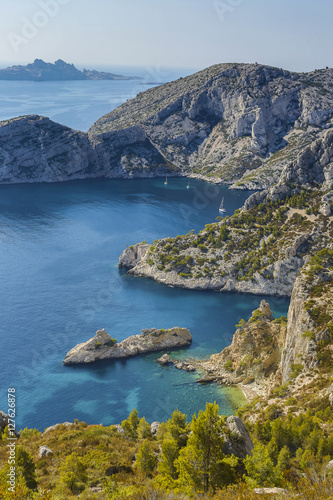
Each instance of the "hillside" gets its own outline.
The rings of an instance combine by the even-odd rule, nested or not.
[[[143,129],[150,142],[157,148],[164,158],[178,168],[182,173],[203,175],[210,178],[232,184],[234,188],[265,188],[276,181],[285,163],[296,156],[300,149],[320,135],[322,131],[332,126],[333,102],[333,69],[320,70],[305,74],[299,74],[257,64],[219,64],[195,74],[144,92],[103,117],[91,127],[90,132],[98,133],[138,126]]]
[[[300,74],[257,64],[219,64],[190,76],[142,92],[96,122],[86,134],[69,129],[46,118],[33,115],[0,122],[0,183],[53,182],[96,177],[123,178],[175,175],[180,176],[194,176],[231,185],[231,189],[265,189],[277,183],[284,167],[317,139],[321,139],[332,126],[333,104],[333,69],[324,69],[305,74]],[[55,64],[63,67],[77,78],[97,78],[95,72],[78,73],[74,66],[59,61]],[[37,60],[37,66],[42,65],[48,75],[49,65]],[[74,162],[67,162],[66,158],[73,158]]]
[[[8,80],[13,81],[17,80],[38,81],[88,80],[127,80],[136,79],[139,77],[131,77],[93,70],[88,70],[84,69],[83,71],[78,70],[73,64],[69,64],[60,59],[53,63],[47,63],[40,59],[35,59],[35,61],[25,66],[20,65],[8,67],[9,68],[0,69],[0,80]]]
[[[149,248],[145,244],[144,251],[138,252],[140,245],[135,248],[136,256],[131,248],[126,249],[120,258],[119,265],[132,268],[128,272],[134,276],[148,277],[167,285],[195,289],[208,289],[270,295],[290,296],[298,273],[308,257],[323,248],[331,248],[333,233],[332,209],[333,203],[332,183],[333,132],[327,131],[325,135],[303,150],[296,160],[288,163],[285,167],[277,184],[271,188],[254,194],[247,200],[243,209],[232,216],[207,225],[197,235],[191,231],[186,235],[156,241]]]

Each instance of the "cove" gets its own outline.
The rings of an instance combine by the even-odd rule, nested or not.
[[[15,386],[17,403],[17,427],[35,427],[41,430],[58,422],[78,420],[107,425],[120,423],[134,407],[149,421],[166,420],[177,407],[190,416],[205,406],[206,401],[217,401],[223,414],[232,414],[244,400],[237,390],[214,386],[199,386],[195,382],[198,375],[160,366],[154,362],[161,352],[115,362],[105,362],[87,366],[67,367],[62,364],[65,354],[78,343],[86,341],[102,328],[119,341],[146,328],[188,327],[193,335],[193,345],[172,355],[179,358],[206,357],[230,344],[235,324],[243,317],[247,319],[263,297],[169,288],[149,280],[131,277],[117,267],[119,256],[126,245],[199,230],[206,224],[215,221],[222,196],[228,216],[243,204],[249,193],[230,191],[224,186],[216,186],[192,179],[188,190],[186,179],[170,178],[166,187],[163,179],[95,180],[53,184],[41,184],[0,186],[0,257],[1,323],[0,344],[1,360],[0,373],[1,379],[0,408],[6,412],[7,389]],[[276,315],[287,314],[289,299],[266,297]]]

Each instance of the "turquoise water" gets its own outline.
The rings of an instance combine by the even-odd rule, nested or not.
[[[199,386],[194,383],[196,375],[156,365],[157,353],[116,362],[104,362],[88,366],[66,367],[61,364],[66,353],[75,345],[92,337],[97,329],[103,328],[119,341],[146,328],[189,327],[193,336],[193,345],[174,354],[179,357],[204,357],[221,350],[229,344],[235,325],[242,317],[247,318],[258,305],[261,298],[236,294],[190,291],[166,287],[149,280],[130,277],[117,267],[119,256],[125,246],[144,240],[151,242],[157,238],[185,233],[192,229],[198,230],[216,218],[222,195],[229,214],[242,205],[249,193],[241,193],[192,180],[190,190],[186,189],[187,180],[173,178],[165,187],[162,179],[122,181],[118,180],[78,181],[64,184],[0,186],[0,291],[1,295],[0,342],[0,409],[6,411],[6,392],[8,387],[15,387],[17,396],[17,427],[35,427],[42,429],[55,423],[77,418],[86,422],[108,424],[121,422],[134,407],[150,421],[167,419],[176,407],[190,415],[204,407],[206,401],[218,401],[224,414],[232,414],[239,399],[235,392],[212,386]],[[267,298],[278,315],[287,313],[288,299]]]

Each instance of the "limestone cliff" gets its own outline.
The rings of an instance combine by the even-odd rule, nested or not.
[[[167,172],[176,175],[192,175],[230,184],[236,189],[261,189],[270,187],[277,182],[283,168],[314,140],[321,138],[326,130],[332,128],[333,104],[333,70],[329,69],[300,74],[266,66],[249,64],[219,64],[190,76],[143,92],[96,122],[87,134],[71,130],[42,117],[32,116],[0,122],[0,183],[21,182],[48,182],[97,177],[139,177],[162,176]]]
[[[55,182],[98,177],[129,178],[133,175],[147,177],[155,175],[163,175],[169,171],[165,161],[147,139],[143,131],[138,127],[133,127],[124,131],[120,130],[96,136],[73,130],[40,116],[28,116],[0,122],[0,183],[5,184],[12,183]]]
[[[108,335],[104,329],[97,331],[95,336],[84,343],[79,344],[69,351],[64,360],[64,364],[68,365],[94,362],[98,360],[115,359],[125,358],[145,353],[173,348],[177,348],[190,345],[192,337],[189,331],[185,328],[174,327],[170,329],[150,329],[142,330],[142,334],[131,336],[118,343]]]
[[[333,406],[333,388],[329,374],[333,359],[333,249],[331,244],[330,248],[323,249],[314,254],[296,279],[288,312],[288,318],[273,319],[268,305],[263,299],[258,310],[253,311],[251,318],[247,321],[242,320],[235,333],[231,344],[220,353],[213,354],[208,361],[193,361],[194,366],[205,371],[206,375],[198,381],[204,383],[213,381],[225,384],[239,384],[250,400],[258,395],[272,397],[273,393],[283,396],[287,395],[298,398],[306,398],[313,393],[314,388],[318,386],[317,397],[329,397]]]
[[[235,332],[231,345],[225,348],[221,353],[213,354],[208,361],[196,363],[196,367],[204,370],[207,374],[199,382],[215,381],[224,384],[242,384],[242,387],[251,384],[244,390],[247,394],[249,390],[261,393],[269,392],[272,385],[279,382],[279,368],[285,340],[287,327],[287,318],[274,320],[268,303],[263,299],[258,309],[253,312],[249,321],[243,320]]]
[[[193,289],[212,289],[224,292],[235,291],[245,293],[290,296],[298,273],[304,264],[307,256],[327,245],[331,239],[330,227],[333,202],[332,186],[333,182],[333,132],[327,131],[322,138],[315,141],[301,152],[296,160],[290,161],[285,167],[277,184],[266,190],[253,194],[246,202],[243,209],[217,223],[207,224],[204,229],[197,234],[190,233],[174,238],[167,238],[157,241],[147,249],[140,251],[136,260],[129,263],[126,252],[121,257],[118,265],[130,268],[128,272],[133,275],[152,278],[163,284]]]
[[[91,132],[97,133],[137,126],[142,128],[151,142],[169,162],[183,172],[199,174],[228,183],[234,183],[233,188],[265,188],[276,182],[285,164],[295,157],[302,148],[321,134],[323,130],[332,126],[331,118],[333,114],[333,93],[332,89],[333,71],[329,69],[303,74],[294,73],[280,69],[256,64],[219,64],[195,74],[144,92],[98,120],[91,128]]]

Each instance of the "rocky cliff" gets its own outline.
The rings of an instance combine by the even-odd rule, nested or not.
[[[248,321],[242,320],[233,337],[231,345],[225,348],[221,353],[213,354],[208,361],[196,362],[195,367],[205,371],[206,375],[200,379],[201,384],[213,381],[226,385],[240,384],[247,395],[270,392],[272,386],[280,382],[280,375],[279,370],[286,337],[287,325],[287,317],[274,320],[268,303],[263,299],[258,309],[252,312],[252,316]]]
[[[219,64],[195,74],[144,92],[97,121],[90,130],[95,133],[128,128],[135,125],[143,129],[147,137],[166,159],[182,172],[200,174],[229,183],[234,183],[233,188],[260,188],[267,187],[277,180],[284,165],[306,145],[332,125],[333,105],[333,70],[329,69],[303,74],[299,74],[256,64]]]
[[[133,250],[126,249],[120,257],[119,265],[130,268],[128,272],[133,275],[152,278],[159,282],[167,285],[195,289],[211,289],[224,291],[235,291],[245,293],[290,296],[298,273],[304,264],[307,257],[329,244],[332,238],[333,174],[333,132],[327,131],[321,139],[317,139],[303,150],[295,160],[291,160],[283,169],[278,183],[266,190],[255,193],[247,200],[243,209],[217,223],[207,224],[204,229],[197,234],[191,232],[186,235],[156,241],[148,248],[146,244],[140,249],[136,246],[136,260],[129,258]]]
[[[166,174],[202,176],[213,181],[231,184],[234,189],[259,189],[268,188],[277,182],[284,167],[312,142],[322,137],[326,130],[332,128],[333,102],[333,70],[329,69],[303,74],[298,74],[267,66],[248,64],[220,64],[190,76],[143,92],[96,122],[87,134],[79,133],[41,117],[31,116],[0,122],[0,183],[55,181],[96,177],[139,177],[162,176]],[[69,65],[72,72],[77,69]]]
[[[55,182],[98,177],[129,178],[133,175],[147,177],[157,175],[164,175],[170,171],[163,158],[147,139],[143,131],[138,127],[106,133],[98,136],[76,131],[56,123],[45,117],[33,115],[0,122],[0,184],[12,183]]]
[[[131,336],[121,342],[118,343],[108,335],[104,329],[97,331],[95,336],[84,343],[79,344],[68,352],[64,360],[64,364],[68,365],[94,362],[98,360],[127,358],[138,354],[142,354],[166,349],[177,348],[190,345],[192,337],[188,329],[175,327],[170,329],[150,329],[142,330],[142,334]]]
[[[333,271],[333,246],[316,253],[304,267],[296,280],[292,295],[287,317],[273,319],[269,306],[265,300],[261,301],[259,308],[253,312],[250,319],[241,321],[233,337],[232,343],[220,353],[213,354],[208,361],[191,361],[197,369],[204,370],[205,376],[200,379],[200,383],[215,382],[223,384],[239,384],[250,400],[259,395],[264,397],[266,401],[277,396],[276,404],[285,404],[285,396],[304,400],[312,396],[317,391],[316,397],[328,397],[333,407],[333,388],[329,374],[333,359],[333,289],[332,285]]]

